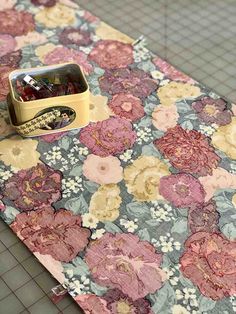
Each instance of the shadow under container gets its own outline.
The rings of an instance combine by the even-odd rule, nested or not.
[[[16,131],[23,136],[30,137],[61,132],[84,127],[89,123],[89,87],[82,70],[79,65],[72,63],[63,64],[41,67],[15,70],[9,74],[10,93],[7,100],[10,119],[12,126],[15,127]],[[70,76],[70,80],[79,84],[80,90],[78,93],[66,95],[26,101],[21,101],[16,92],[16,81],[28,75],[34,78],[37,77],[51,77],[56,74],[63,78],[64,77]],[[67,115],[69,119],[68,123],[61,123],[63,115]]]

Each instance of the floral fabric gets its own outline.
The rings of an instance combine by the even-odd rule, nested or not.
[[[132,45],[132,39],[107,25],[71,0],[2,0],[0,7],[0,215],[39,260],[65,287],[87,314],[195,314],[232,313],[236,311],[236,136],[236,106],[231,104],[151,53],[142,44]],[[9,90],[7,78],[9,72],[17,68],[25,68],[67,61],[76,62],[84,69],[90,88],[90,124],[82,129],[52,134],[31,139],[25,139],[15,134],[9,123],[6,108],[6,97]]]

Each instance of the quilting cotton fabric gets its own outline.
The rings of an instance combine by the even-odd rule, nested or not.
[[[142,43],[133,46],[130,38],[107,25],[72,1],[68,0],[2,0],[0,6],[0,101],[0,177],[1,188],[0,203],[1,217],[59,282],[63,284],[87,314],[162,314],[233,313],[236,309],[236,192],[236,107],[148,51]],[[23,138],[16,134],[9,124],[6,108],[6,96],[8,92],[7,74],[14,69],[61,63],[68,61],[78,63],[84,70],[91,90],[90,111],[91,123],[82,129],[29,139]]]

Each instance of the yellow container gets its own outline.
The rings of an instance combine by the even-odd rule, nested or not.
[[[11,122],[12,124],[21,135],[30,137],[64,131],[84,127],[89,123],[89,88],[86,79],[79,65],[72,63],[62,64],[35,68],[15,70],[9,74],[10,94],[8,98],[8,105]],[[21,101],[17,95],[15,89],[16,80],[27,75],[34,77],[51,75],[59,73],[62,76],[70,75],[74,81],[77,81],[80,85],[81,89],[81,93],[53,97],[34,100],[32,101]]]

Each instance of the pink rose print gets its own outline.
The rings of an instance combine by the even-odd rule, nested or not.
[[[123,306],[124,309],[127,309],[127,314],[129,313],[140,314],[153,314],[153,312],[148,301],[144,299],[138,299],[134,301],[129,297],[117,289],[112,290],[108,291],[108,293],[103,296],[103,298],[107,303],[107,307],[110,311],[110,313],[115,314],[121,314],[119,307]]]
[[[99,184],[107,184],[116,183],[120,182],[123,178],[123,169],[119,160],[117,157],[110,156],[104,157],[100,157],[92,154],[87,157],[88,158],[84,161],[83,168],[83,175],[90,180]]]
[[[133,300],[137,300],[146,296],[147,294],[152,293],[161,288],[163,282],[166,278],[164,271],[159,268],[162,261],[162,255],[157,253],[154,247],[149,242],[140,240],[137,236],[132,234],[118,233],[115,234],[107,233],[100,238],[100,239],[93,242],[87,249],[85,256],[85,260],[91,272],[93,278],[98,284],[112,288],[116,288],[120,290],[126,295]]]
[[[2,67],[6,67],[4,66],[16,68],[20,65],[19,64],[22,57],[22,53],[21,50],[19,50],[12,52],[8,53],[0,58],[0,63]]]
[[[0,57],[1,57],[13,51],[15,51],[14,50],[16,46],[16,42],[14,38],[10,35],[6,34],[0,34]],[[2,67],[2,64],[1,65]]]
[[[236,291],[236,241],[231,241],[225,238],[222,234],[203,232],[199,232],[190,236],[185,243],[185,251],[180,260],[182,274],[192,281],[194,285],[198,286],[201,293],[205,296],[214,300],[219,300],[223,298],[235,295]]]
[[[105,69],[124,68],[133,63],[133,48],[131,44],[128,44],[114,40],[101,40],[97,42],[92,50],[89,55],[89,59],[94,62],[98,64],[101,68]]]
[[[162,196],[176,207],[188,207],[204,202],[205,192],[203,188],[198,179],[194,178],[193,176],[189,174],[180,173],[175,175],[173,174],[161,178],[160,180],[159,191]]]
[[[14,9],[10,9],[8,10],[0,11],[0,27],[1,33],[6,34],[8,34],[14,36],[19,36],[27,33],[34,30],[35,26],[34,20],[32,14],[29,13],[24,11],[18,11]]]
[[[138,68],[132,69],[127,68],[123,69],[115,69],[107,70],[103,76],[99,80],[100,87],[102,91],[109,93],[112,95],[122,93],[132,94],[134,96],[140,98],[145,98],[155,91],[158,86],[157,81],[152,79],[149,74]]]
[[[227,103],[222,99],[214,99],[209,97],[205,97],[193,103],[192,104],[193,109],[195,110],[200,120],[201,120],[207,124],[210,124],[215,123],[219,125],[225,125],[230,123],[232,114],[227,108]]]
[[[58,133],[49,134],[41,136],[40,135],[40,140],[41,138],[44,142],[51,143],[52,143],[58,140],[63,137],[63,136],[67,134],[67,132],[56,132]]]
[[[176,81],[178,81],[193,84],[196,82],[191,78],[183,73],[179,71],[174,67],[166,62],[160,58],[159,57],[155,57],[153,60],[153,62],[159,69],[159,70],[165,74],[166,78]]]
[[[175,126],[175,127],[168,130],[163,137],[154,141],[154,144],[161,153],[167,158],[168,158],[173,167],[181,171],[189,173],[196,174],[203,176],[208,174],[212,174],[213,168],[216,168],[221,158],[215,153],[214,148],[209,145],[207,137],[199,132],[195,130],[187,130],[183,129],[180,125]]]
[[[128,120],[116,117],[112,117],[106,120],[100,121],[95,123],[91,123],[87,126],[81,130],[79,137],[80,142],[90,149],[92,153],[99,156],[104,157],[111,155],[121,154],[127,149],[132,147],[136,139],[136,134],[132,128],[132,124]]]
[[[50,65],[53,64],[57,64],[69,62],[74,62],[79,64],[82,68],[86,74],[87,74],[91,73],[93,69],[92,65],[88,63],[86,54],[80,51],[77,51],[73,49],[59,46],[54,49],[45,55],[44,60],[44,64]]]
[[[31,3],[37,6],[43,5],[43,6],[47,7],[51,7],[55,5],[57,1],[58,0],[31,0]]]
[[[61,33],[59,37],[59,41],[64,45],[75,44],[79,46],[87,46],[91,44],[92,42],[89,32],[74,28],[66,28],[68,29],[64,29],[62,33]]]
[[[110,102],[108,104],[110,108],[117,116],[125,118],[133,122],[138,120],[142,118],[145,114],[144,109],[142,105],[142,101],[138,98],[130,94],[126,94],[122,93],[120,94],[114,95]]]
[[[174,105],[167,106],[163,105],[157,105],[152,114],[152,122],[155,127],[160,130],[165,132],[166,131],[170,128],[176,127],[179,116],[179,115],[177,111],[177,107]]]
[[[7,95],[9,92],[9,83],[8,76],[10,72],[14,70],[14,68],[7,66],[4,66],[0,67],[0,101],[5,100]]]
[[[220,216],[216,209],[216,205],[214,200],[210,200],[210,201],[205,203],[199,204],[197,204],[191,207],[188,213],[188,224],[190,229],[192,233],[194,233],[202,231],[211,232],[215,232],[219,230],[218,225]]]
[[[206,195],[205,200],[207,201],[214,196],[214,194],[217,190],[222,189],[236,189],[236,175],[232,173],[230,173],[226,170],[222,168],[218,167],[217,169],[213,169],[212,175],[209,175],[198,178],[204,188],[205,192],[206,190]]]
[[[81,294],[83,295],[79,295],[74,298],[77,303],[78,303],[83,310],[85,314],[111,314],[113,313],[109,311],[106,306],[107,305],[105,300],[101,297],[91,294]]]
[[[18,214],[15,221],[10,226],[12,229],[28,247],[33,252],[38,252],[44,255],[51,255],[55,260],[68,263],[80,252],[87,246],[90,233],[88,229],[81,227],[81,218],[79,215],[75,215],[70,211],[62,209],[55,211],[50,207],[44,207],[36,211],[32,211]]]
[[[43,164],[39,164],[36,166],[25,170],[21,170],[12,176],[5,184],[3,191],[4,196],[13,201],[16,207],[23,211],[36,210],[40,208],[51,204],[59,199],[61,195],[60,188],[61,190],[61,173],[58,171],[56,171]]]

